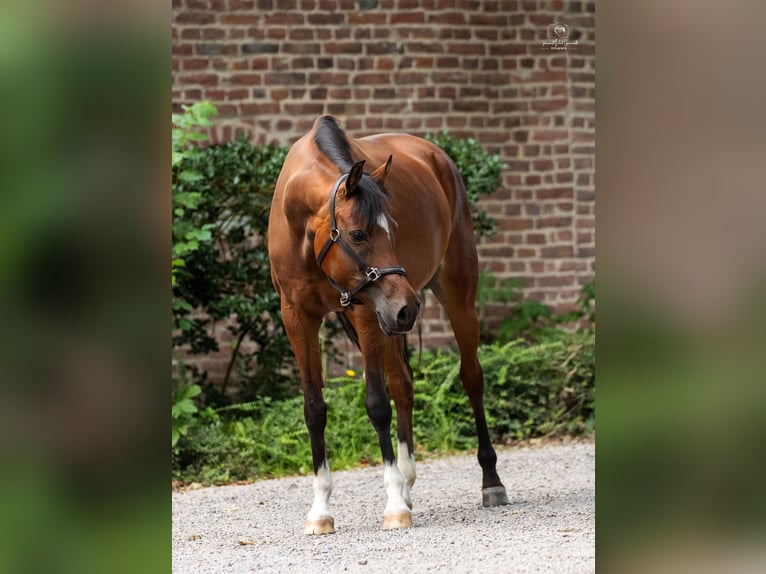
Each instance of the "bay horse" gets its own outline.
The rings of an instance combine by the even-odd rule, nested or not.
[[[323,398],[323,381],[318,332],[324,317],[335,311],[363,354],[367,414],[376,432],[382,456],[387,503],[384,510],[383,529],[411,527],[411,490],[416,477],[412,420],[413,394],[412,372],[406,358],[405,334],[414,326],[421,306],[417,293],[427,287],[432,290],[449,317],[461,356],[460,376],[474,413],[479,445],[477,457],[482,470],[482,502],[485,507],[508,503],[506,491],[496,471],[496,454],[491,444],[483,404],[483,375],[477,356],[479,325],[475,304],[478,275],[478,263],[468,200],[460,174],[451,159],[433,143],[405,134],[384,134],[351,139],[331,115],[317,118],[310,132],[297,141],[288,152],[275,188],[268,227],[268,247],[273,285],[281,298],[282,319],[300,371],[306,425],[310,436],[314,476],[314,499],[305,526],[305,534],[329,534],[336,531],[328,505],[333,483],[325,451],[326,404]],[[392,409],[386,391],[384,373],[397,413],[398,459],[394,452],[391,435]],[[371,173],[364,172],[365,165],[375,166]]]

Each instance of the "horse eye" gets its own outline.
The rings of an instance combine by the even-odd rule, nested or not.
[[[359,230],[354,230],[349,233],[350,238],[353,242],[358,243],[364,242],[367,238],[366,232]]]

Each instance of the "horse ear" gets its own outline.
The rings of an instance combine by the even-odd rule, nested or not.
[[[354,164],[350,171],[345,183],[345,196],[352,196],[357,190],[362,177],[365,160],[361,160]]]
[[[372,172],[370,176],[378,185],[382,186],[386,177],[390,170],[392,162],[392,155],[390,155],[387,161]]]

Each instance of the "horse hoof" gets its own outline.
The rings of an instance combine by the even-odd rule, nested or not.
[[[482,505],[485,507],[490,507],[510,504],[509,503],[504,485],[502,486],[495,486],[482,489]]]
[[[411,513],[407,512],[395,512],[397,513],[385,514],[384,519],[383,529],[386,530],[408,528],[412,527]]]
[[[334,521],[332,517],[324,517],[314,520],[307,520],[304,533],[307,535],[314,535],[331,534],[335,533],[334,525]]]

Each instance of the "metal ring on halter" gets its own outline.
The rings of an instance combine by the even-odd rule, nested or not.
[[[380,278],[381,274],[378,268],[374,267],[369,267],[365,273],[368,281],[373,282]]]

